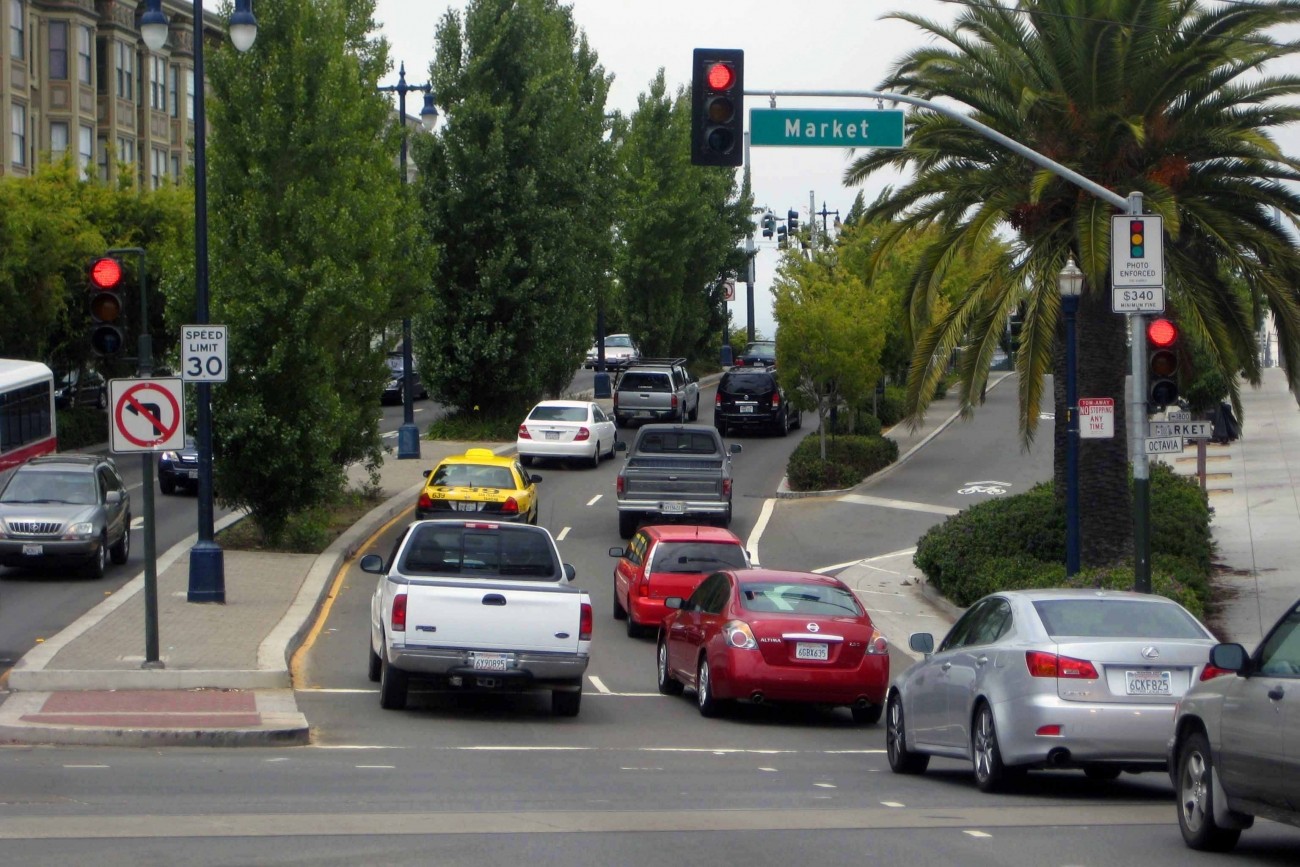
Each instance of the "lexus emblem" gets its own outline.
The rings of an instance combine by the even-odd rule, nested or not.
[[[1141,654],[1145,659],[1154,659],[1158,658],[1160,654],[1158,649],[1154,646],[1147,646],[1142,649]]]
[[[815,633],[819,632],[819,626],[817,623],[811,622],[806,625],[807,631],[811,633]]]

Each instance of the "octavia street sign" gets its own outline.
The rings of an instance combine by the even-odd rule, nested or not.
[[[755,146],[806,146],[902,148],[904,143],[904,111],[897,109],[820,110],[816,109],[769,109],[753,108],[750,113],[750,145]]]

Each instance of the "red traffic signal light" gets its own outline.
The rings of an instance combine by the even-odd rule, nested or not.
[[[738,167],[743,163],[743,51],[738,49],[695,49],[692,77],[692,121],[691,162],[695,165]]]
[[[730,89],[735,81],[735,73],[729,63],[718,62],[710,66],[706,78],[709,89],[716,91],[724,91]]]
[[[1146,334],[1148,354],[1148,407],[1151,412],[1177,402],[1179,394],[1177,379],[1179,364],[1178,348],[1179,330],[1171,320],[1164,318],[1156,318],[1147,323]]]
[[[100,356],[114,355],[121,351],[124,343],[124,303],[122,292],[124,275],[120,261],[111,257],[101,257],[92,263],[89,273],[90,292],[89,309],[91,324],[89,337],[92,350]]]

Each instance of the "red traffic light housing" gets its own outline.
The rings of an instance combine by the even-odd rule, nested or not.
[[[1146,336],[1148,355],[1148,412],[1155,412],[1177,402],[1179,396],[1178,383],[1178,371],[1180,364],[1178,349],[1179,331],[1175,323],[1166,318],[1156,318],[1147,323]]]
[[[110,356],[118,354],[122,349],[125,341],[124,326],[124,300],[122,295],[124,274],[120,260],[110,257],[100,257],[91,264],[89,272],[89,312],[91,321],[89,338],[92,350],[99,356]]]
[[[738,167],[743,163],[743,76],[744,54],[740,49],[695,49],[692,78],[692,121],[691,162],[695,165]]]

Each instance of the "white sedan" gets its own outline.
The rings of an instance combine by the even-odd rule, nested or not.
[[[613,457],[616,434],[615,423],[598,404],[592,402],[569,400],[547,400],[536,405],[519,428],[517,439],[517,451],[522,465],[528,466],[538,458],[581,459],[596,468],[603,456]]]

